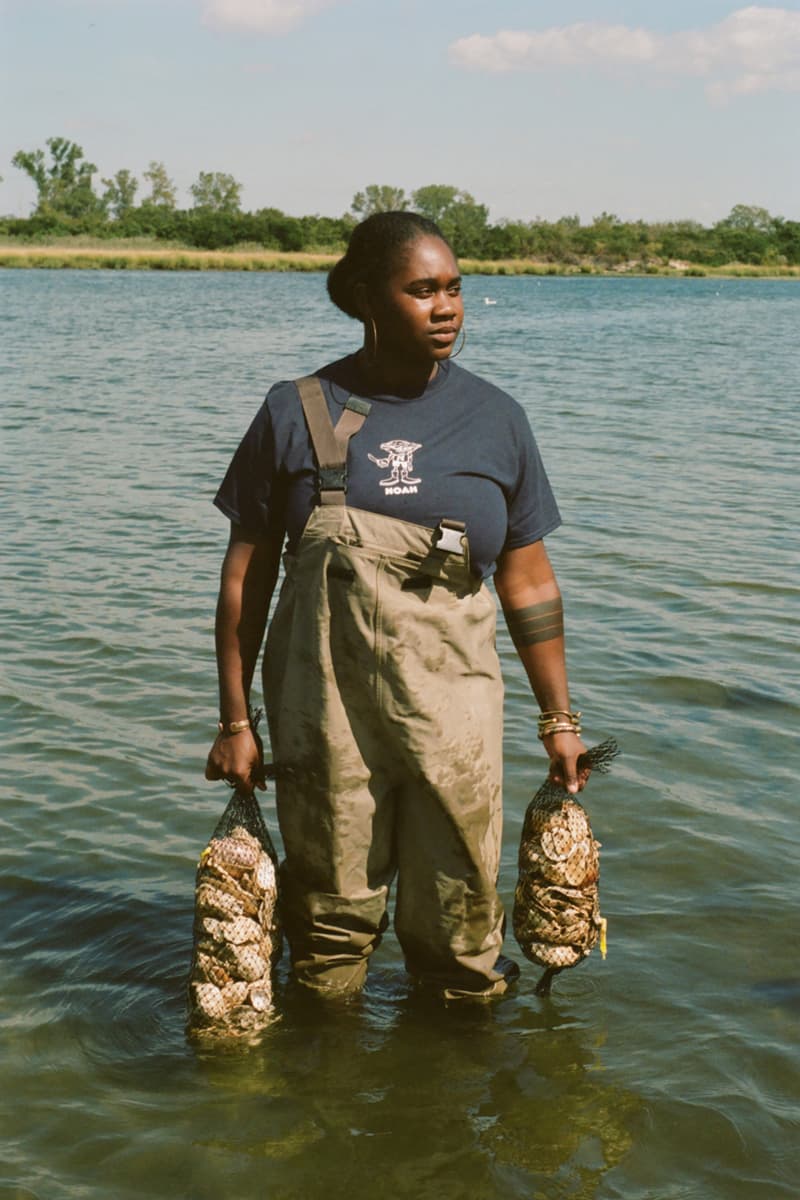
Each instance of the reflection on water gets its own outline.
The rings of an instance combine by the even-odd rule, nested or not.
[[[482,306],[480,279],[465,284],[473,336],[461,361],[511,389],[529,409],[567,523],[549,545],[566,597],[573,688],[591,743],[615,734],[624,754],[585,797],[602,850],[601,907],[609,919],[609,953],[558,977],[549,1003],[533,994],[539,971],[527,964],[513,993],[488,1009],[441,1009],[412,988],[391,934],[375,956],[366,993],[355,1004],[329,1009],[295,993],[281,965],[280,1018],[257,1049],[190,1047],[184,1037],[184,986],[189,963],[195,861],[228,797],[200,777],[216,714],[211,623],[225,528],[208,503],[230,453],[272,379],[295,376],[349,347],[354,328],[326,306],[321,278],[0,272],[10,369],[4,375],[2,470],[8,499],[0,589],[0,718],[7,750],[3,783],[2,1110],[1,1200],[176,1198],[468,1197],[778,1200],[795,1195],[800,1017],[787,914],[792,908],[799,837],[794,812],[798,702],[795,637],[799,516],[791,444],[796,419],[790,390],[800,291],[781,282],[495,279],[496,306]],[[500,886],[510,907],[523,810],[544,775],[527,685],[502,630],[498,644],[507,679],[505,831]],[[264,813],[276,833],[271,793]]]

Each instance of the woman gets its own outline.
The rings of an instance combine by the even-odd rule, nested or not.
[[[556,780],[575,792],[585,784],[576,762],[583,748],[566,681],[560,594],[541,539],[561,522],[526,417],[510,396],[450,362],[463,322],[461,283],[453,251],[435,224],[413,213],[372,215],[354,230],[346,254],[328,276],[333,303],[364,326],[364,347],[308,379],[274,386],[236,453],[215,502],[232,522],[223,568],[216,626],[221,721],[205,774],[247,788],[260,783],[263,765],[248,720],[249,691],[286,536],[285,580],[267,637],[263,681],[273,755],[278,768],[276,799],[286,858],[282,873],[282,908],[296,980],[319,993],[343,995],[362,987],[369,957],[387,926],[387,897],[396,876],[395,927],[410,972],[446,998],[501,995],[517,971],[500,953],[504,920],[496,889],[501,833],[502,687],[494,644],[495,604],[483,581],[492,572],[508,625],[540,706],[539,730]]]

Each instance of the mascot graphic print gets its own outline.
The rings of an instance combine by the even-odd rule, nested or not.
[[[370,453],[368,456],[370,460],[383,470],[389,468],[389,475],[379,481],[386,495],[413,494],[417,492],[420,479],[412,477],[414,453],[421,448],[422,444],[401,440],[392,440],[380,444],[380,448],[385,452],[385,457],[379,458]]]

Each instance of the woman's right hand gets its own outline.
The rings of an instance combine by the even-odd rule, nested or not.
[[[264,775],[263,752],[260,739],[249,728],[233,734],[219,733],[216,738],[209,753],[205,770],[205,779],[210,780],[224,779],[238,789],[245,792],[251,792],[255,786],[264,791],[266,785]]]

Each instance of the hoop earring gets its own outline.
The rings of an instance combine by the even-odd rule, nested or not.
[[[365,340],[364,348],[366,360],[371,363],[374,363],[377,357],[378,343],[378,337],[377,328],[374,319],[368,317],[369,326],[369,330],[366,321],[364,322]],[[368,332],[371,334],[371,338],[367,336]]]
[[[466,341],[466,337],[464,325],[462,324],[460,332],[462,340],[458,350],[457,350],[449,356],[450,360],[456,357],[461,353],[464,348]]]

